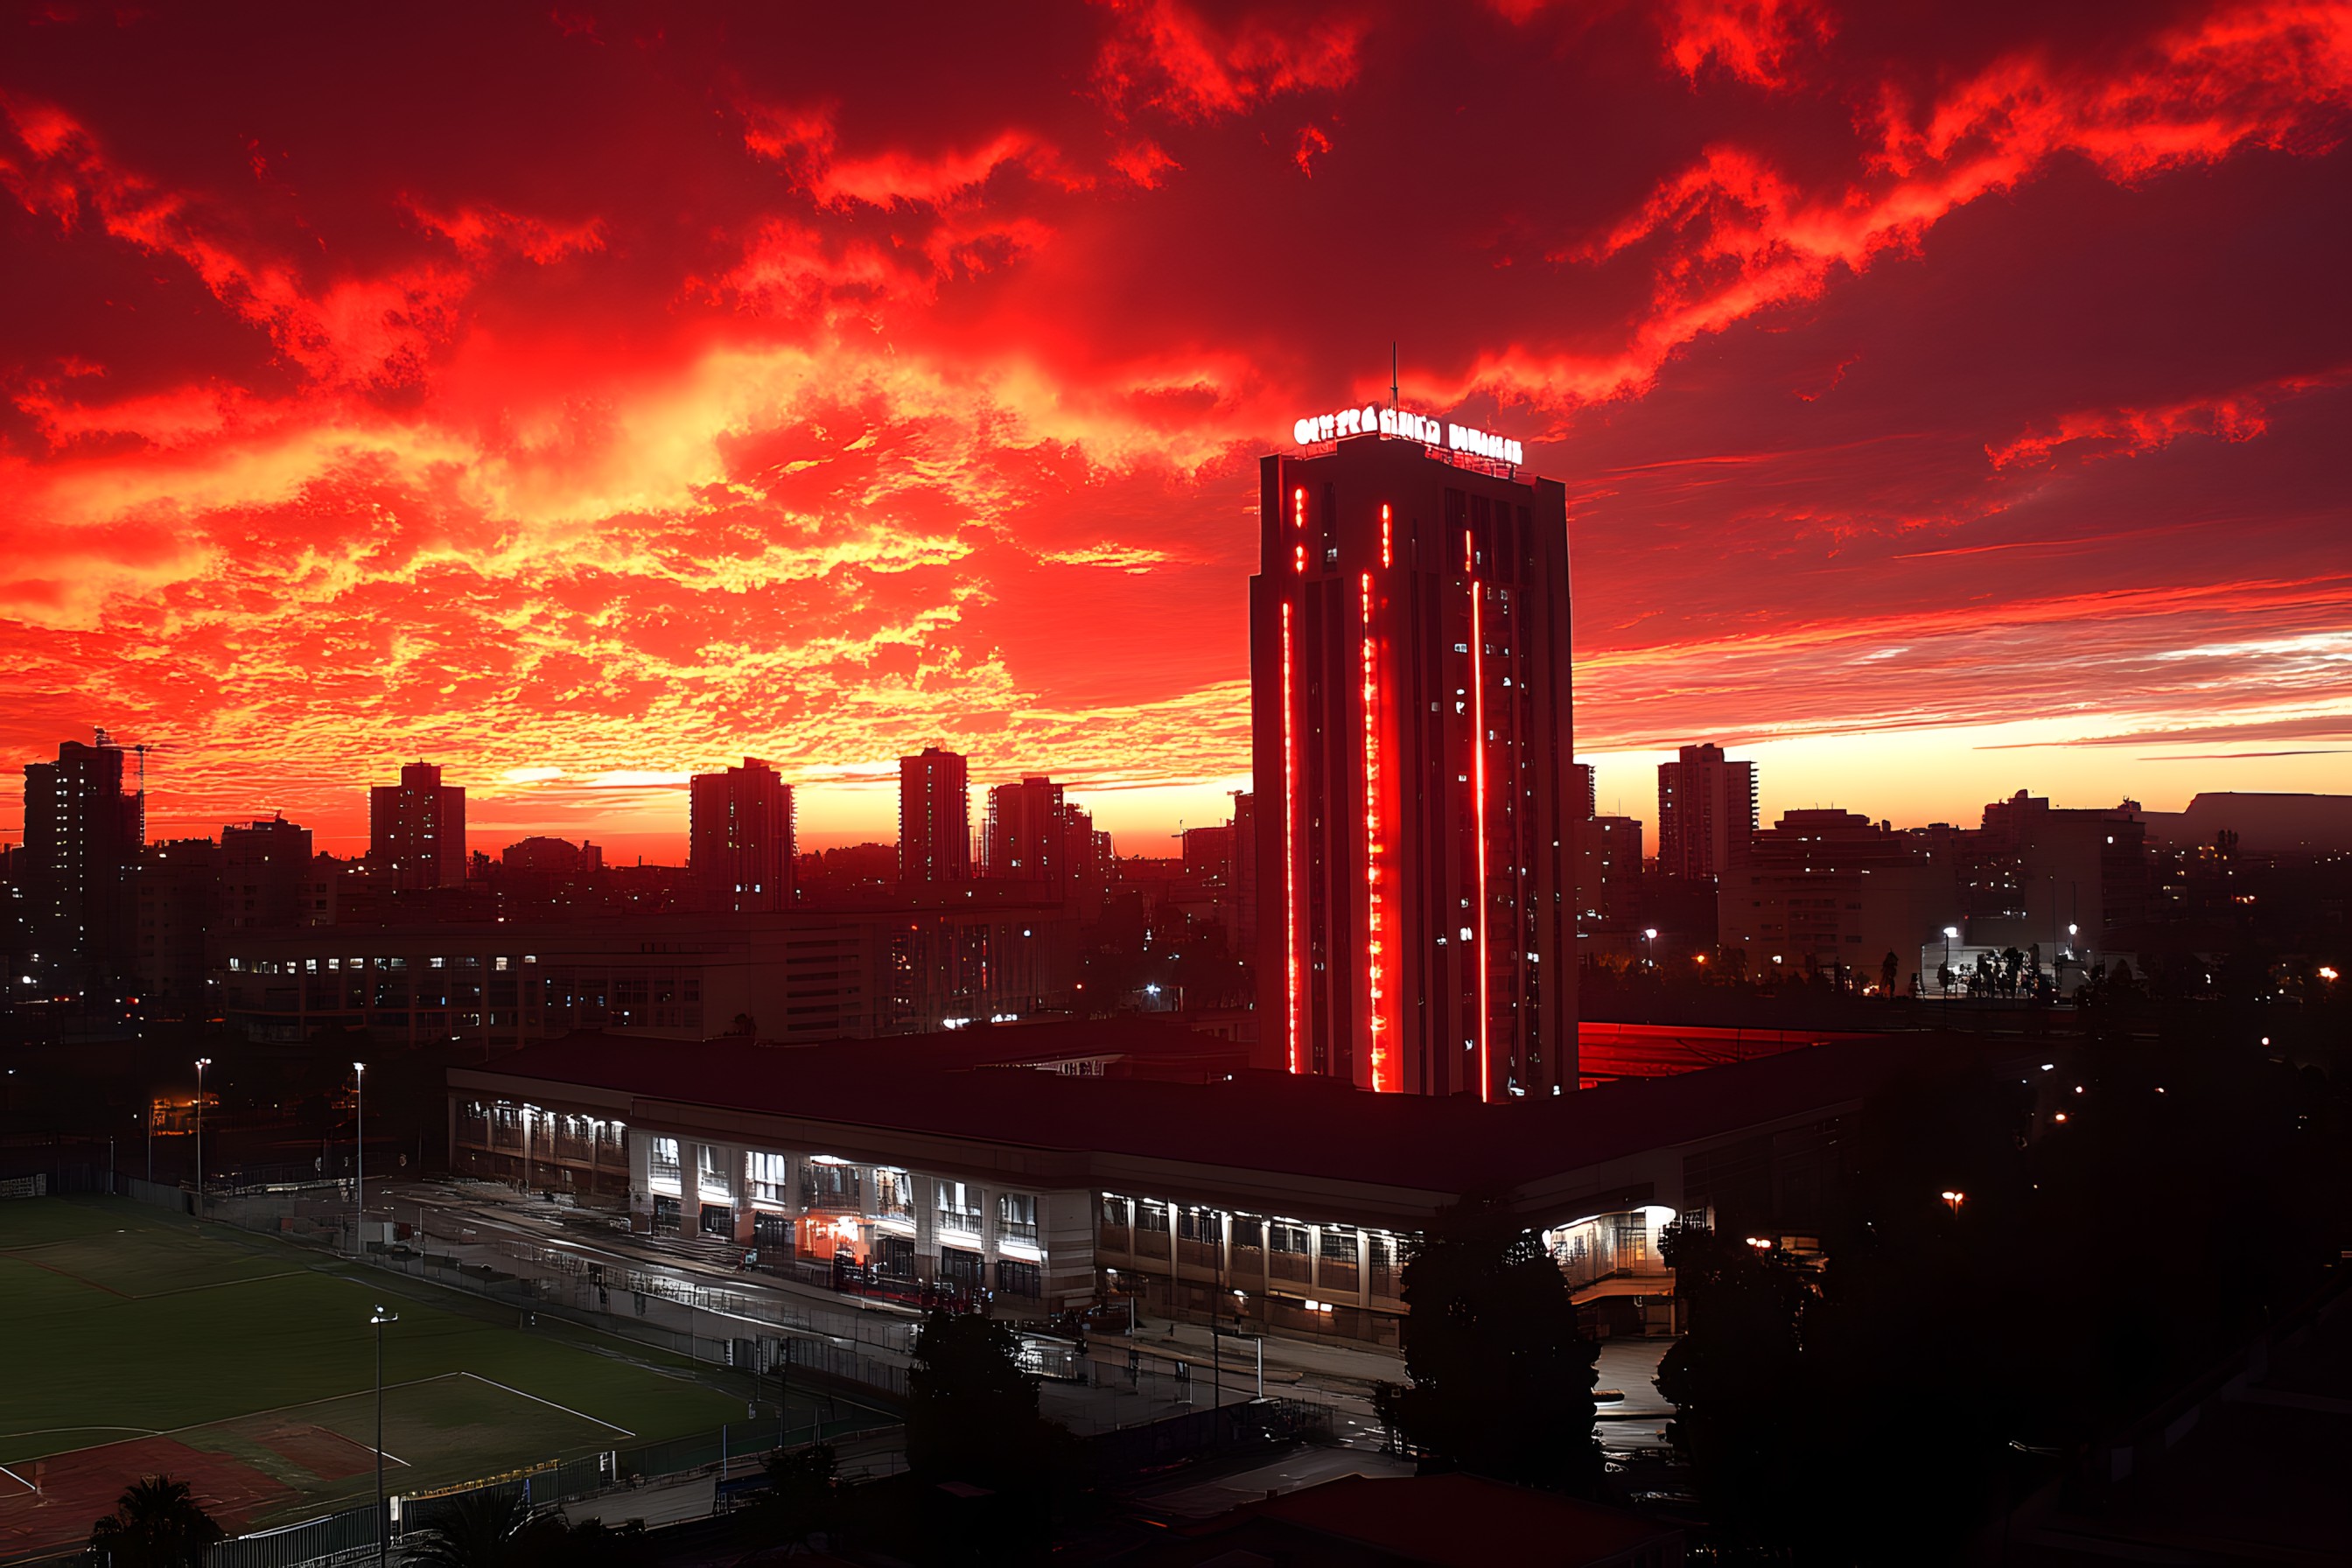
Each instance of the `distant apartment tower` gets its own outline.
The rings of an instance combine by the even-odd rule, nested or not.
[[[1258,956],[1259,891],[1258,887],[1258,827],[1254,791],[1235,793],[1232,825],[1234,837],[1232,945],[1237,956],[1255,963]]]
[[[374,872],[396,891],[415,891],[464,884],[467,866],[464,788],[442,784],[442,768],[420,762],[403,766],[399,784],[372,786],[370,807],[371,835],[370,858]]]
[[[1659,871],[1662,876],[1691,882],[1709,881],[1720,876],[1752,838],[1758,825],[1755,768],[1751,762],[1727,760],[1718,745],[1703,744],[1682,747],[1677,760],[1659,765]]]
[[[795,845],[793,791],[771,766],[758,759],[747,757],[742,766],[693,776],[690,782],[689,871],[706,902],[716,908],[744,911],[781,910],[792,904]]]
[[[1896,995],[1910,992],[1925,950],[1938,942],[1945,927],[1958,918],[1959,905],[1949,857],[1937,858],[1927,840],[1849,811],[1820,808],[1791,811],[1755,836],[1738,860],[1725,869],[1717,884],[1718,942],[1726,953],[1743,949],[1750,973],[1780,968],[1820,973],[1853,987],[1890,986]]]
[[[528,875],[576,876],[592,874],[603,868],[603,849],[585,840],[576,846],[564,838],[533,835],[504,847],[499,863],[505,871]]]
[[[142,854],[137,889],[138,925],[136,970],[142,1016],[152,1020],[196,1020],[209,1016],[207,985],[207,939],[221,914],[223,851],[212,839],[197,838],[164,841],[147,847]]]
[[[900,758],[898,865],[900,884],[961,883],[971,879],[968,761],[961,754],[937,747],[927,747],[919,755]]]
[[[219,847],[221,925],[227,928],[278,928],[310,923],[310,890],[315,879],[312,833],[278,816],[269,820],[223,827]]]
[[[2048,952],[2098,946],[2098,936],[2110,928],[2135,924],[2149,919],[2155,897],[2154,863],[2138,805],[2128,800],[2113,808],[2053,808],[2047,797],[2036,797],[2021,788],[2011,798],[1986,805],[1979,829],[1961,835],[1958,867],[1969,941],[1980,946],[2042,946]]]
[[[1581,927],[1589,932],[1630,926],[1640,910],[1643,854],[1643,825],[1640,820],[1620,816],[1596,816],[1578,824],[1577,912]]]
[[[1371,1091],[1475,1095],[1492,1102],[1577,1086],[1574,826],[1584,803],[1571,795],[1570,592],[1564,487],[1523,478],[1499,459],[1448,452],[1419,417],[1368,409],[1346,422],[1367,432],[1261,461],[1261,563],[1252,584],[1253,769],[1257,790],[1258,1046],[1267,1066],[1334,1078]]]
[[[990,790],[983,843],[983,873],[989,879],[1062,884],[1069,879],[1069,826],[1061,786],[1044,775],[1029,775],[1016,783],[996,785]]]
[[[56,761],[25,765],[25,880],[29,899],[26,925],[47,973],[75,991],[106,992],[128,986],[134,972],[135,876],[145,831],[143,793],[123,793],[124,750],[103,742],[63,742]]]
[[[1597,816],[1597,793],[1594,768],[1589,763],[1572,763],[1569,766],[1570,780],[1569,797],[1572,808],[1580,811],[1582,817],[1590,819]]]

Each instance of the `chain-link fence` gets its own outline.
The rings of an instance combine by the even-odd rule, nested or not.
[[[517,1496],[534,1510],[627,1497],[649,1484],[707,1474],[711,1483],[709,1503],[681,1517],[719,1510],[719,1487],[730,1479],[757,1475],[774,1450],[876,1438],[897,1428],[864,1417],[847,1417],[788,1426],[781,1420],[730,1424],[712,1432],[631,1447],[545,1461],[506,1475],[391,1499],[384,1514],[394,1540],[436,1527],[463,1499],[482,1494]],[[372,1502],[339,1513],[222,1542],[208,1551],[205,1568],[319,1568],[373,1553],[377,1544],[377,1510]],[[851,1479],[893,1470],[901,1465],[893,1447],[867,1443],[861,1456],[840,1468]]]

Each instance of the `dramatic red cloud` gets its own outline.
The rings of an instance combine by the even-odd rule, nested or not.
[[[348,847],[364,826],[359,787],[422,753],[472,789],[478,847],[550,830],[676,852],[686,773],[754,752],[801,778],[814,835],[888,832],[887,760],[928,742],[968,750],[982,780],[1049,768],[1140,847],[1213,811],[1247,765],[1244,584],[1254,557],[1255,461],[1302,412],[1385,394],[1392,340],[1409,402],[1518,436],[1574,498],[1580,751],[1614,758],[1638,813],[1641,754],[1702,736],[1762,748],[1768,809],[1835,779],[1874,814],[1919,818],[2053,777],[2168,805],[2200,787],[2346,787],[2326,741],[2352,739],[2352,580],[2336,565],[2347,508],[2338,447],[2352,420],[2352,5],[2206,0],[1927,8],[1791,0],[1500,0],[1487,8],[1126,1],[857,19],[750,5],[331,16],[231,6],[149,13],[57,4],[0,24],[0,730],[12,766],[95,724],[152,741],[159,833],[279,808]]]

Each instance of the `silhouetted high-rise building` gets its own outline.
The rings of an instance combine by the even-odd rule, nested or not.
[[[792,789],[768,763],[748,757],[742,765],[719,773],[697,774],[690,779],[689,871],[705,900],[716,908],[745,911],[784,909],[793,902],[795,833]]]
[[[223,851],[212,839],[197,838],[161,841],[143,849],[137,882],[138,931],[136,968],[142,1015],[148,1019],[195,1020],[208,1016],[207,939],[221,917]]]
[[[1251,584],[1254,755],[1257,820],[1259,1048],[1268,1064],[1340,1079],[1368,1089],[1505,1098],[1576,1087],[1576,953],[1570,907],[1580,800],[1570,796],[1570,585],[1563,486],[1522,479],[1502,461],[1446,453],[1425,421],[1392,416],[1332,447],[1261,460],[1261,569]],[[1414,437],[1392,439],[1382,427],[1392,421]]]
[[[55,978],[70,990],[104,995],[127,994],[134,970],[135,875],[144,835],[143,793],[123,793],[124,750],[104,743],[62,742],[57,761],[25,765],[25,881],[29,896],[28,925],[34,951],[40,953],[44,978]]]
[[[1258,827],[1255,793],[1239,791],[1234,795],[1234,881],[1233,907],[1235,911],[1230,938],[1235,954],[1255,963],[1257,958],[1258,921],[1260,913],[1257,863]]]
[[[1597,795],[1594,770],[1591,764],[1573,763],[1569,765],[1570,777],[1569,798],[1571,808],[1588,819],[1597,816]]]
[[[957,883],[971,879],[971,833],[967,761],[962,755],[936,747],[927,747],[920,754],[899,759],[898,879],[902,884]]]
[[[1068,878],[1068,826],[1061,786],[1044,775],[1030,775],[1016,783],[995,785],[990,791],[983,847],[983,874],[990,879],[1065,884]]]
[[[462,884],[466,879],[465,789],[443,784],[440,767],[418,762],[402,767],[399,784],[372,786],[370,858],[375,875],[387,880],[392,889],[406,892]]]
[[[1640,908],[1643,852],[1642,821],[1619,816],[1595,816],[1577,824],[1578,862],[1577,884],[1578,919],[1587,934],[1630,927]]]
[[[276,928],[310,923],[309,893],[314,877],[312,833],[279,816],[223,828],[219,847],[221,924],[228,928]]]
[[[1716,879],[1743,851],[1758,827],[1756,778],[1752,762],[1727,760],[1718,745],[1701,744],[1682,747],[1677,760],[1659,764],[1659,871],[1662,876],[1696,883]]]

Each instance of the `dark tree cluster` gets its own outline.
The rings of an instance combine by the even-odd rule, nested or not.
[[[1581,1332],[1565,1279],[1538,1239],[1496,1199],[1475,1195],[1441,1213],[1408,1255],[1401,1296],[1409,1311],[1404,1353],[1410,1384],[1380,1387],[1375,1403],[1383,1423],[1419,1453],[1424,1469],[1457,1469],[1528,1486],[1587,1494],[1598,1489],[1601,1464],[1593,1427],[1598,1344]]]
[[[487,1489],[450,1498],[435,1511],[429,1525],[403,1536],[395,1560],[408,1568],[649,1568],[659,1560],[640,1522],[612,1527],[593,1519],[574,1522],[556,1511],[536,1511],[519,1490]]]
[[[2124,1428],[2315,1292],[2351,1231],[2352,1123],[2339,1086],[2254,1052],[2141,1041],[2092,1044],[2022,1081],[1953,1072],[1906,1081],[1875,1099],[1845,1140],[1847,1200],[1818,1264],[1782,1253],[1769,1237],[1682,1229],[1668,1243],[1689,1328],[1660,1369],[1659,1391],[1679,1407],[1671,1439],[1688,1461],[1717,1551],[1727,1561],[1844,1564],[1952,1560],[2027,1491],[2057,1475],[2099,1436]]]

